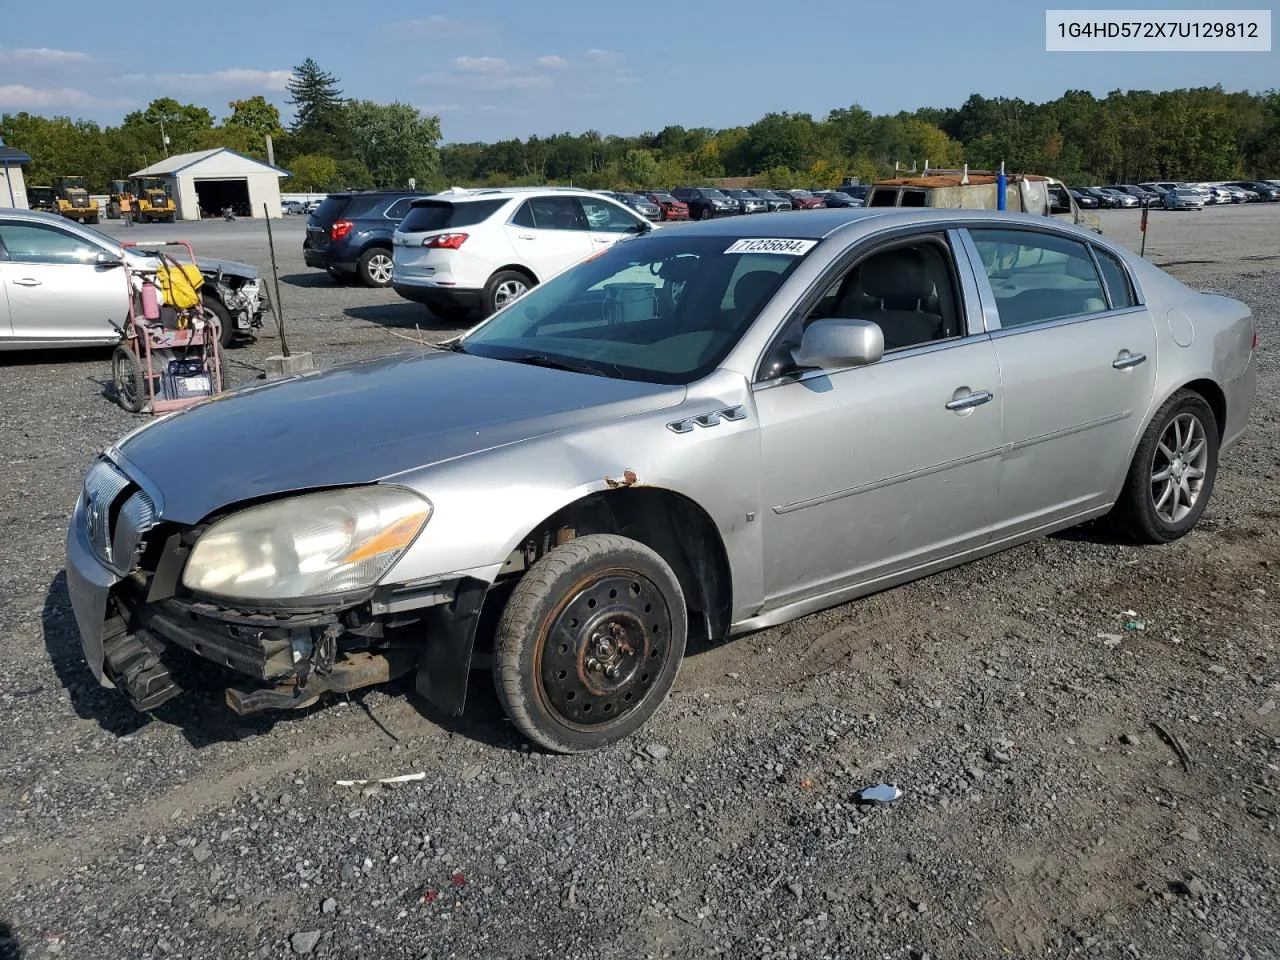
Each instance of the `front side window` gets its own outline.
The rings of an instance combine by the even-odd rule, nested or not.
[[[640,223],[638,219],[621,208],[617,205],[583,196],[580,201],[585,216],[591,230],[600,232],[623,233],[636,230]]]
[[[13,262],[49,264],[86,264],[94,261],[100,249],[88,241],[53,227],[41,224],[12,222],[0,224],[0,240],[8,259]]]
[[[964,323],[957,293],[949,246],[939,234],[871,253],[836,277],[819,301],[804,319],[805,325],[815,320],[832,318],[866,320],[876,323],[882,329],[886,352],[919,346],[964,335]]]
[[[463,352],[504,360],[565,367],[593,374],[661,383],[689,383],[709,373],[731,350],[759,313],[817,242],[812,239],[752,241],[722,237],[678,235],[677,231],[660,231],[620,242],[538,286],[465,337],[458,345]]]
[[[1085,244],[1064,237],[1026,230],[972,229],[969,233],[979,253],[995,298],[1002,328],[1015,328],[1048,321],[1105,312],[1108,308],[1102,284]]]

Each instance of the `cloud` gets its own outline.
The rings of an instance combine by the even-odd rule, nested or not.
[[[583,59],[594,62],[606,62],[614,60],[618,58],[618,54],[609,50],[597,48],[594,48],[587,51],[583,55]]]
[[[554,85],[554,79],[545,72],[539,71],[527,66],[514,65],[503,59],[492,57],[471,57],[464,56],[454,58],[452,62],[453,70],[448,72],[436,72],[420,77],[419,82],[428,85],[474,92],[491,92],[547,89]]]
[[[563,57],[556,55],[548,55],[540,57],[536,60],[538,66],[548,69],[565,69],[568,65],[568,61]]]
[[[101,98],[80,90],[71,88],[35,88],[24,85],[0,86],[0,107],[37,109],[68,108],[90,109],[95,108],[122,108],[136,106],[136,101],[125,98]]]
[[[496,32],[493,24],[477,21],[461,21],[438,15],[433,15],[429,17],[400,21],[391,25],[391,30],[398,39],[407,40],[430,40],[467,39],[490,35]]]
[[[461,105],[451,104],[427,105],[418,108],[422,113],[430,115],[437,115],[449,112],[455,112],[462,109]]]
[[[84,51],[70,51],[43,47],[41,48],[0,48],[0,62],[11,62],[31,64],[44,64],[61,65],[75,63],[89,63],[94,58]]]
[[[492,57],[476,57],[460,56],[453,59],[453,65],[460,70],[472,73],[486,73],[490,74],[505,73],[510,71],[510,66],[504,59]]]
[[[291,70],[264,70],[241,68],[230,68],[206,73],[131,74],[121,78],[127,82],[159,84],[171,88],[185,90],[202,90],[210,87],[221,88],[247,88],[278,92],[285,90],[292,75]]]
[[[631,73],[620,72],[614,76],[615,83],[623,85],[635,85],[643,82],[641,78]]]

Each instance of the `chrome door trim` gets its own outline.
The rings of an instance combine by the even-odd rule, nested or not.
[[[1124,420],[1132,416],[1133,410],[1124,410],[1119,413],[1057,430],[1047,434],[1012,442],[1006,444],[1004,448],[1005,455],[1047,442],[1052,441]]]

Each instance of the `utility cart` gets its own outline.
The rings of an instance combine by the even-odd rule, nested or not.
[[[220,330],[216,314],[204,308],[200,291],[204,281],[190,244],[186,241],[124,242],[124,274],[128,288],[128,313],[121,331],[122,341],[116,348],[112,362],[115,399],[126,411],[159,414],[175,411],[218,393],[222,390],[219,345]],[[188,262],[181,262],[168,251],[169,247],[183,247]]]

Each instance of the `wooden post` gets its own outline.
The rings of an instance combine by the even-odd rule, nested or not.
[[[269,205],[264,203],[264,215],[266,223],[270,256],[273,278],[273,289],[275,300],[274,309],[281,345],[281,352],[284,357],[290,357],[290,352],[287,342],[284,326],[283,307],[280,296],[278,269],[274,248],[272,228],[270,222]]]

